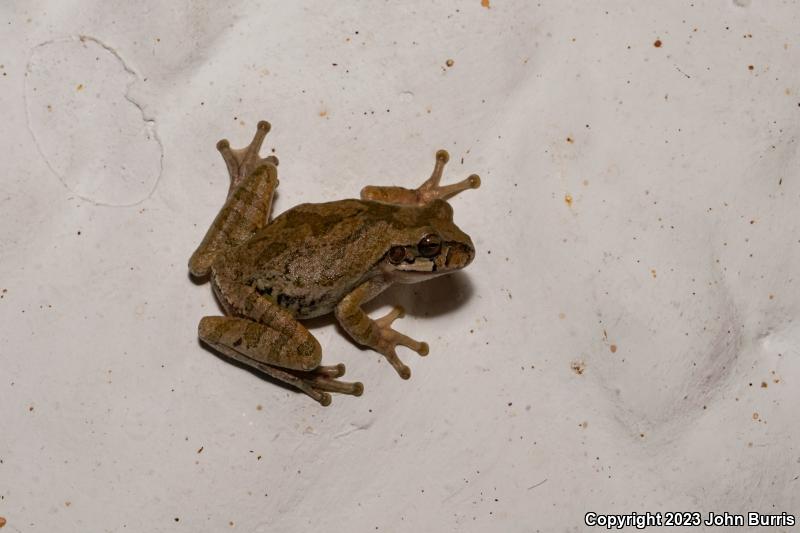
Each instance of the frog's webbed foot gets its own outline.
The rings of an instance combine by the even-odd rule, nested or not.
[[[345,365],[320,366],[321,348],[316,340],[300,323],[284,323],[280,311],[269,325],[239,317],[221,316],[204,317],[198,327],[198,336],[204,343],[230,358],[300,390],[325,407],[331,403],[330,392],[360,396],[363,392],[363,386],[360,382],[350,383],[337,380],[345,373]]]
[[[393,204],[416,205],[426,205],[437,199],[446,200],[465,190],[478,188],[480,184],[480,178],[476,173],[457,183],[444,186],[439,185],[443,175],[444,168],[449,159],[448,151],[442,149],[437,151],[434,169],[429,179],[416,189],[412,190],[401,187],[368,186],[361,190],[361,199]]]
[[[473,174],[458,183],[444,186],[439,186],[443,173],[444,167],[449,160],[449,155],[446,150],[442,149],[437,151],[434,169],[429,179],[424,182],[416,191],[420,204],[426,204],[436,199],[446,200],[465,190],[478,188],[480,185],[480,178],[477,174]]]
[[[345,382],[333,378],[342,376],[345,371],[344,365],[340,364],[333,366],[322,366],[312,371],[305,372],[285,369],[250,360],[244,362],[240,357],[230,356],[233,358],[257,369],[263,373],[296,388],[324,406],[330,405],[331,399],[329,392],[359,396],[363,394],[363,384],[359,382]],[[228,354],[224,349],[219,351]]]
[[[415,351],[423,357],[429,353],[428,343],[417,341],[391,328],[391,324],[397,319],[405,315],[402,307],[396,306],[385,316],[373,320],[361,309],[361,304],[369,300],[383,290],[387,285],[382,279],[376,278],[362,284],[342,299],[335,309],[335,315],[340,324],[355,341],[383,354],[392,366],[403,379],[409,379],[411,374],[410,369],[397,357],[396,348],[400,344]]]
[[[427,343],[418,341],[407,336],[391,328],[391,324],[397,319],[403,317],[405,313],[403,308],[399,306],[395,306],[389,313],[382,317],[374,320],[374,324],[377,328],[379,338],[375,344],[374,349],[382,353],[403,379],[409,379],[411,374],[410,369],[398,358],[395,348],[400,345],[410,348],[416,352],[421,356],[426,356],[429,352],[429,347]]]
[[[238,149],[231,148],[228,139],[221,139],[217,144],[217,148],[226,163],[231,179],[229,194],[238,187],[238,186],[251,172],[264,163],[270,163],[278,167],[279,161],[273,154],[263,159],[259,156],[259,152],[266,134],[270,131],[271,125],[266,121],[263,120],[258,123],[256,132],[250,144],[244,148]]]

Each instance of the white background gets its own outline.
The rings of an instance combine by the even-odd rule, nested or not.
[[[778,1],[662,2],[467,1],[451,2],[140,2],[11,1],[0,6],[0,165],[0,512],[9,531],[582,531],[584,512],[682,511],[800,512],[800,349],[800,227],[799,221],[800,5]],[[477,171],[484,184],[453,199],[456,221],[475,241],[478,257],[465,272],[420,286],[394,288],[368,309],[375,315],[400,302],[410,311],[395,327],[431,345],[427,359],[401,349],[413,379],[403,382],[379,354],[355,346],[330,319],[312,324],[328,363],[346,362],[349,378],[366,384],[362,398],[336,396],[329,408],[228,363],[199,346],[195,331],[200,316],[219,312],[208,286],[191,282],[185,264],[224,200],[228,176],[213,144],[226,136],[236,148],[248,142],[260,118],[273,123],[263,153],[274,149],[281,162],[276,213],[299,203],[355,197],[365,184],[416,186],[430,173],[436,148],[451,151],[446,183]]]

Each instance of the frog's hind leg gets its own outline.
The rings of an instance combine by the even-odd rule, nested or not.
[[[261,324],[245,318],[214,316],[207,316],[202,319],[198,327],[198,334],[201,340],[219,352],[241,363],[297,388],[324,406],[331,404],[330,392],[360,396],[363,392],[363,386],[360,382],[352,383],[336,380],[345,373],[344,364],[329,366],[319,366],[321,359],[321,347],[314,337],[301,325],[296,322],[292,325],[283,324],[279,321],[273,325]]]
[[[274,192],[278,185],[277,172],[277,159],[272,156],[262,159],[257,155],[270,124],[262,120],[253,140],[249,146],[243,149],[232,150],[226,140],[218,142],[218,147],[224,158],[231,176],[231,184],[226,202],[209,228],[203,240],[190,259],[189,264],[190,271],[194,276],[203,277],[209,273],[211,266],[218,255],[228,249],[243,243],[268,223]]]
[[[232,149],[227,139],[220,140],[216,146],[226,164],[231,180],[229,191],[229,196],[253,170],[264,163],[270,163],[277,167],[279,163],[278,158],[272,155],[262,159],[259,154],[264,139],[272,126],[266,121],[262,120],[258,123],[256,132],[250,144],[240,149]]]
[[[426,205],[437,199],[446,200],[465,190],[478,188],[480,184],[480,178],[476,173],[457,183],[444,186],[439,185],[443,175],[444,168],[449,159],[449,153],[444,149],[436,151],[436,162],[432,173],[429,179],[416,189],[412,190],[395,186],[367,186],[361,190],[361,199],[393,204],[412,205]]]

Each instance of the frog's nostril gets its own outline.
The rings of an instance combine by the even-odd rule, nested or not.
[[[469,265],[473,260],[475,256],[475,252],[474,248],[468,248],[467,253],[467,257],[466,261],[464,265],[465,266]]]
[[[458,244],[453,244],[448,248],[445,260],[445,267],[449,267],[455,269],[465,268],[472,260],[474,256],[474,251],[469,247]]]

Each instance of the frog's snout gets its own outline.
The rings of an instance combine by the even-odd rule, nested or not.
[[[449,270],[456,270],[461,269],[469,265],[474,258],[475,254],[474,247],[461,243],[451,243],[447,250],[444,263],[444,267]]]

